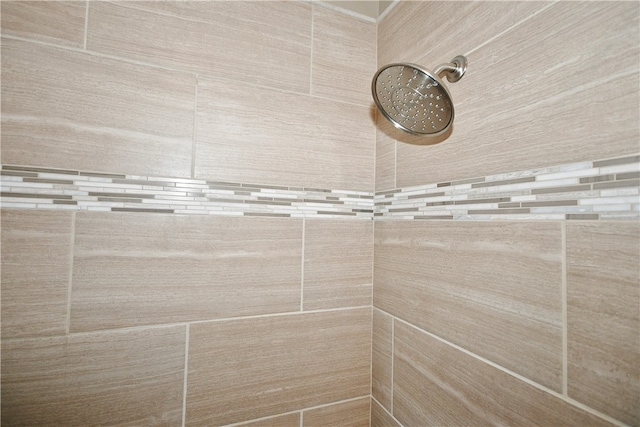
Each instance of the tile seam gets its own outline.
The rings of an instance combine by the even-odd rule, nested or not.
[[[603,419],[619,427],[629,427],[621,421],[612,418],[612,417],[586,405],[538,383],[522,375],[508,369],[492,361],[474,353],[435,334],[400,318],[395,318],[400,322],[415,330],[441,342],[473,358],[505,373],[543,392],[545,392],[563,401],[581,409],[593,415]]]
[[[561,229],[562,271],[561,296],[562,306],[562,394],[568,399],[568,337],[567,290],[567,258],[566,221],[562,221],[560,225]]]
[[[72,212],[71,218],[70,243],[70,250],[69,257],[70,255],[69,265],[67,295],[67,311],[65,321],[65,335],[69,335],[71,331],[71,314],[72,292],[73,280],[75,245],[75,236],[76,220],[77,212]]]
[[[87,0],[85,2],[85,15],[83,45],[83,51],[87,51],[88,36],[89,16],[89,12],[90,2],[91,1]]]
[[[188,364],[189,356],[190,334],[190,325],[188,322],[185,326],[185,354],[184,367],[183,388],[182,411],[182,427],[186,426],[187,395],[188,387]]]

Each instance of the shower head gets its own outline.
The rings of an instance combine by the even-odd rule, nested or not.
[[[408,63],[396,63],[384,66],[375,74],[372,83],[372,95],[377,106],[385,117],[397,128],[414,135],[423,135],[436,136],[446,132],[453,122],[454,116],[454,109],[450,94],[440,79],[445,75],[450,82],[456,82],[465,74],[467,63],[465,56],[456,56],[451,63],[442,64],[435,68],[433,73],[417,65]]]

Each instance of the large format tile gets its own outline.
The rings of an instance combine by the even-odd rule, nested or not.
[[[405,320],[557,391],[562,390],[562,256],[561,225],[557,223],[537,222],[457,222],[383,221],[375,224],[374,306]]]
[[[67,307],[70,273],[71,257],[72,213],[59,211],[37,210],[10,210],[4,209],[1,214],[2,240],[2,264],[1,277],[2,299],[2,339],[8,338],[50,335],[61,335],[65,333],[67,322]]]
[[[429,146],[399,142],[397,153],[397,186],[402,187],[427,183],[440,182],[539,167],[585,160],[621,156],[637,151],[639,137],[637,118],[640,114],[638,75],[640,67],[638,59],[640,34],[637,19],[640,5],[633,2],[588,2],[572,3],[558,2],[492,40],[486,38],[487,44],[475,46],[468,56],[469,64],[466,75],[457,83],[449,85],[456,107],[456,117],[451,136],[444,142]],[[468,24],[482,14],[490,29],[499,20],[504,8],[490,2],[476,2],[472,7],[483,13],[467,15],[458,25],[466,30]],[[455,39],[443,38],[441,50],[446,51],[458,43]],[[429,23],[428,6],[423,6],[418,17]],[[453,10],[458,8],[458,4],[441,2],[439,6]],[[491,35],[499,34],[499,26],[491,29]]]
[[[376,24],[358,19],[323,7],[315,6],[313,10],[313,53],[311,94],[315,95],[368,106],[372,104],[371,93],[371,80],[376,70]]]
[[[170,176],[190,176],[193,129],[195,84],[194,76],[28,42],[7,39],[2,42],[2,154],[3,163],[83,170]]]
[[[302,221],[290,219],[215,217],[203,216],[151,215],[107,213],[77,213],[71,307],[71,330],[76,331],[209,319],[235,316],[296,311],[300,309]]]
[[[112,3],[100,2],[90,3],[89,25],[87,39],[88,49],[189,71],[304,93],[309,93],[312,15],[311,5],[301,2],[252,2],[124,2]]]
[[[564,425],[589,426],[609,426],[612,425],[554,396],[516,378],[417,330],[402,322],[396,322],[394,352],[394,417],[407,426],[431,425],[444,426],[479,425],[555,426]]]
[[[567,223],[567,300],[568,334],[568,395],[627,424],[636,426],[640,423],[640,229],[637,222],[590,222],[586,223]]]
[[[418,63],[428,69],[434,69],[438,64],[447,62],[457,55],[465,54],[522,20],[548,6],[549,2],[522,1],[509,3],[508,7],[496,2],[459,2],[453,3],[441,1],[428,2],[416,1],[399,2],[380,23],[378,29],[378,54],[379,66],[392,62],[411,62]]]
[[[373,252],[373,226],[372,221],[334,220],[305,220],[303,308],[307,310],[371,305],[372,296]]]
[[[389,411],[391,410],[392,396],[392,380],[393,328],[393,317],[375,308],[374,307],[373,312],[372,339],[372,396]]]
[[[370,391],[371,309],[362,309],[316,313],[310,313],[193,324],[190,329],[186,424],[190,426],[201,425],[218,425],[253,419],[366,395]]]
[[[370,427],[370,396],[359,399],[304,411],[303,416],[303,427]]]
[[[83,334],[48,338],[11,340],[3,342],[2,357],[2,425],[38,425],[63,426],[120,425],[180,426],[182,418],[185,354],[185,327],[176,327]]]
[[[1,13],[1,24],[2,34],[21,37],[79,48],[84,48],[85,21],[87,2],[83,1],[4,1],[0,3]]]
[[[290,93],[244,84],[230,84],[226,80],[200,78],[198,82],[198,105],[197,110],[195,174],[198,178],[304,187],[371,191],[373,187],[374,129],[367,107]]]

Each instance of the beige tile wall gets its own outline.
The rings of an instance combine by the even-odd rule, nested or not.
[[[318,221],[282,218],[63,211],[63,205],[49,205],[60,210],[2,210],[2,418],[9,425],[210,425],[245,422],[249,425],[369,425],[370,402],[372,254],[373,227],[371,221],[348,220]],[[278,185],[296,189],[373,191],[375,130],[364,78],[376,70],[376,25],[306,2],[2,2],[2,159],[5,164],[106,173],[252,183],[268,189]],[[95,191],[108,194],[110,184],[91,174]]]
[[[458,425],[640,425],[640,318],[640,239],[637,221],[444,221],[399,220],[375,222],[371,426]],[[449,138],[421,140],[404,136],[383,120],[377,121],[376,191],[438,183],[562,164],[638,154],[640,44],[637,3],[492,2],[399,2],[378,25],[378,66],[396,61],[413,62],[432,68],[460,53],[468,56],[469,68],[461,81],[449,85],[456,107],[456,122]],[[637,189],[629,189],[629,196],[637,197]]]
[[[640,5],[632,2],[558,2],[511,2],[507,5],[489,2],[404,2],[395,6],[378,27],[378,65],[394,61],[414,62],[431,69],[461,53],[467,55],[469,63],[466,75],[457,83],[448,84],[457,111],[452,135],[446,141],[409,139],[390,127],[385,138],[396,139],[397,159],[386,157],[384,171],[394,168],[397,178],[395,183],[379,177],[376,190],[440,182],[578,161],[608,158],[638,153],[640,136],[636,120],[640,114],[640,93],[638,82],[640,67],[640,29],[637,24]]]

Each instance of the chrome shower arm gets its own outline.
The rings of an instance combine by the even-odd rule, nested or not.
[[[437,66],[434,70],[434,74],[441,78],[446,77],[448,81],[452,83],[460,80],[466,71],[467,65],[467,61],[465,56],[460,55],[455,57],[450,63],[441,64]]]

